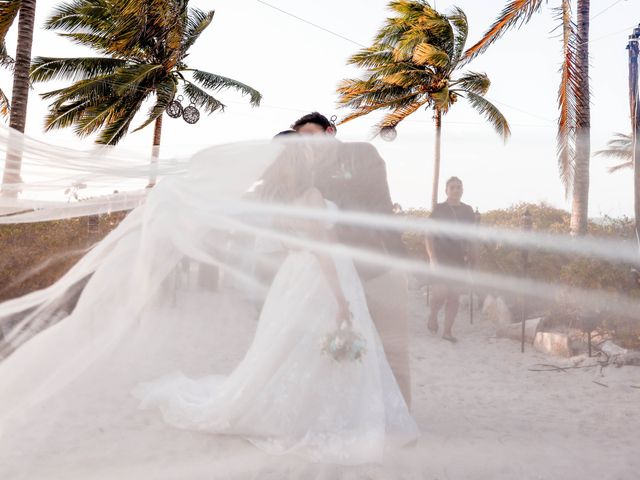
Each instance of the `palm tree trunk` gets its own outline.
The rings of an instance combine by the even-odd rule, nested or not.
[[[159,157],[160,149],[162,126],[163,115],[159,115],[156,120],[154,127],[153,143],[152,152],[151,171],[149,181],[147,188],[151,188],[156,185],[157,173],[157,165]]]
[[[574,175],[572,198],[572,212],[570,228],[572,235],[583,235],[587,233],[589,189],[590,140],[590,102],[589,79],[589,20],[590,0],[578,0],[577,9],[578,36],[577,49],[577,64],[580,86],[576,100],[576,143]]]
[[[436,129],[434,159],[434,165],[432,189],[431,210],[433,210],[438,201],[438,193],[440,169],[441,149],[442,114],[440,110],[436,109],[434,118]]]
[[[36,0],[22,0],[19,13],[17,46],[10,114],[10,127],[24,134],[26,122],[28,98],[30,85],[29,74],[31,63],[31,56],[35,15]],[[21,183],[20,173],[22,160],[22,137],[13,135],[9,142],[3,178],[3,185]],[[13,187],[2,191],[4,196],[15,198],[19,191]]]

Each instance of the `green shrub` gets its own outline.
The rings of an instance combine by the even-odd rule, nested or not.
[[[559,284],[555,301],[546,302],[539,299],[528,299],[528,311],[548,315],[550,323],[579,326],[582,309],[564,294],[564,286],[609,292],[621,297],[640,298],[639,288],[631,286],[630,266],[577,254],[566,254],[530,248],[526,277],[548,284]],[[533,221],[532,231],[569,235],[570,213],[544,204],[528,204],[522,203],[509,208],[489,211],[482,214],[481,225],[521,230],[523,213],[528,209]],[[499,242],[485,242],[480,245],[480,256],[477,267],[481,271],[494,273],[504,276],[523,277],[523,249]],[[612,335],[617,343],[627,347],[640,348],[640,319],[612,313],[610,309],[603,308],[601,312],[589,312],[598,316],[598,328]],[[634,222],[627,217],[617,218],[605,217],[598,221],[590,220],[589,225],[589,236],[634,242]],[[409,232],[402,236],[409,252],[416,257],[426,259],[423,235]],[[429,213],[423,210],[412,210],[404,213],[410,217],[425,218]],[[504,294],[513,305],[518,301],[513,295]],[[479,292],[489,293],[480,287]]]

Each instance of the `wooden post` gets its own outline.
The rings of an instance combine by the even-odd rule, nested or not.
[[[524,294],[521,297],[521,351],[523,354],[525,350],[526,316],[526,298]],[[526,209],[521,218],[523,231],[527,232],[531,230],[532,226],[532,217],[528,209]],[[529,255],[528,247],[527,246],[522,252],[522,266],[523,278],[526,279],[528,273]]]
[[[627,48],[629,52],[629,87],[630,109],[632,128],[632,157],[634,173],[634,206],[635,228],[636,240],[640,249],[640,141],[639,137],[640,133],[640,101],[638,87],[638,66],[640,31],[640,23],[634,30],[632,35],[629,36],[629,42]]]
[[[473,282],[470,286],[469,294],[470,304],[469,309],[470,307],[469,317],[470,315],[470,324],[473,324],[474,310],[474,303]],[[481,220],[481,215],[477,207],[476,208],[474,214],[474,221],[475,225],[479,225]],[[475,252],[478,252],[477,244],[472,246]],[[469,265],[469,268],[475,268],[475,265]],[[477,261],[479,259],[475,258],[473,259]]]

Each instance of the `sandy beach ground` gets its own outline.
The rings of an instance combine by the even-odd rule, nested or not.
[[[640,367],[597,367],[545,372],[533,372],[542,364],[573,366],[572,360],[555,358],[535,351],[530,344],[521,354],[519,342],[496,337],[493,325],[476,317],[474,325],[469,322],[468,306],[461,309],[454,330],[460,341],[454,345],[430,335],[424,327],[426,316],[423,299],[414,291],[412,333],[412,359],[414,395],[414,413],[425,434],[421,446],[431,459],[424,463],[432,478],[533,479],[640,479],[640,457],[636,454],[640,433],[640,388]],[[586,359],[581,365],[598,364],[594,359]]]
[[[518,342],[496,338],[494,326],[477,315],[475,324],[469,325],[468,308],[462,308],[454,331],[460,341],[454,345],[427,333],[425,296],[417,289],[411,293],[411,348],[413,388],[413,412],[423,434],[418,444],[393,455],[385,465],[350,468],[310,465],[290,457],[269,457],[242,440],[171,429],[163,424],[154,412],[138,411],[134,399],[121,393],[127,389],[127,366],[115,356],[114,361],[91,374],[91,381],[77,381],[65,394],[34,411],[22,425],[16,425],[0,439],[0,479],[134,479],[139,480],[262,479],[484,479],[488,480],[537,479],[606,479],[631,480],[640,478],[640,367],[597,367],[545,372],[529,371],[538,364],[573,365],[570,360],[547,357],[528,346],[523,355]],[[196,327],[179,339],[170,339],[176,345],[171,354],[156,359],[150,351],[147,371],[150,378],[166,371],[174,358],[189,356],[186,372],[206,371],[217,351],[214,344],[195,353],[184,349],[203,332]],[[101,374],[113,378],[122,375],[122,384],[110,393],[98,389]],[[80,413],[73,405],[80,396],[89,407]],[[193,309],[182,314],[198,317],[209,313]],[[581,365],[596,363],[595,359],[586,359]]]

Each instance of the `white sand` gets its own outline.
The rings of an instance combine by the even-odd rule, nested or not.
[[[418,444],[389,459],[388,465],[348,469],[307,464],[289,457],[268,457],[243,441],[177,430],[164,426],[153,412],[139,412],[130,397],[113,394],[113,399],[100,390],[100,372],[93,372],[93,390],[87,394],[87,384],[80,382],[64,396],[51,402],[30,416],[25,427],[0,440],[0,479],[124,479],[148,480],[261,479],[415,479],[630,479],[640,478],[640,388],[640,367],[606,368],[601,375],[599,368],[569,370],[565,372],[530,372],[538,362],[570,365],[569,361],[550,358],[528,348],[523,355],[518,342],[495,338],[493,326],[487,323],[468,324],[468,308],[462,308],[454,331],[460,340],[455,346],[426,332],[424,297],[414,291],[412,302],[412,344],[413,412],[424,434]],[[204,370],[217,351],[214,345],[198,353],[176,348],[174,355],[189,357],[186,372]],[[171,365],[171,358],[155,359],[150,351],[148,373],[150,379]],[[127,377],[126,367],[115,359],[101,374]],[[72,408],[74,395],[82,395],[94,407],[79,413]],[[188,334],[178,345],[189,345]],[[608,385],[603,388],[592,380]]]

